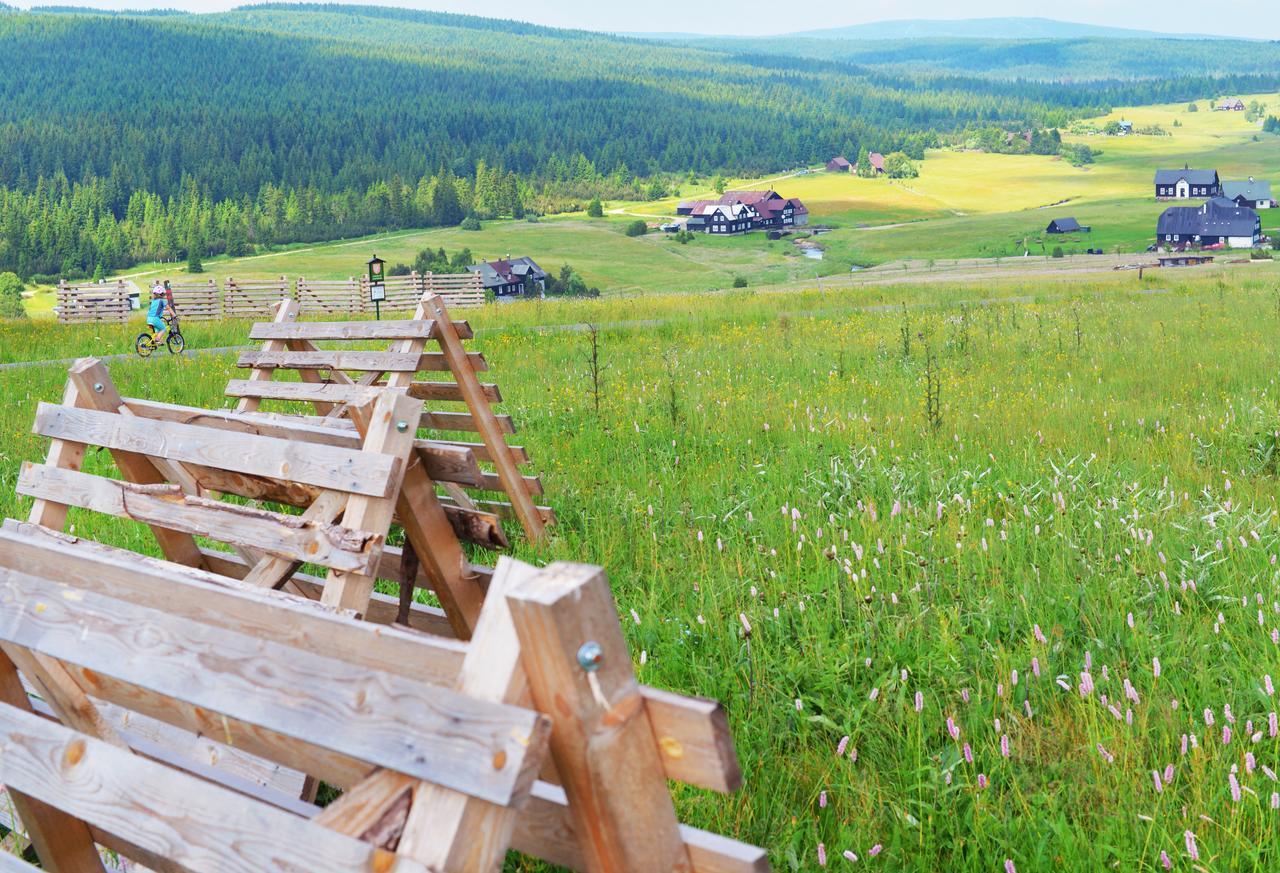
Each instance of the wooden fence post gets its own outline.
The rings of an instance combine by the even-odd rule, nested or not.
[[[557,562],[532,577],[518,581],[507,596],[512,619],[519,638],[528,686],[536,708],[552,717],[551,751],[564,788],[587,871],[594,873],[666,873],[692,870],[665,777],[662,761],[604,572],[600,567]]]

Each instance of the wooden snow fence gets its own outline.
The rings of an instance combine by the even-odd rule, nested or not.
[[[264,341],[260,351],[242,353],[237,364],[251,371],[248,379],[230,380],[225,393],[238,399],[237,412],[258,412],[263,401],[307,404],[316,415],[303,418],[308,425],[350,431],[353,425],[345,411],[370,388],[390,387],[430,404],[416,423],[419,427],[445,435],[475,433],[479,440],[468,441],[447,437],[431,440],[423,449],[435,452],[439,461],[447,454],[455,460],[432,479],[447,491],[439,498],[461,538],[489,547],[506,547],[507,539],[498,520],[502,516],[515,516],[531,541],[539,541],[555,514],[534,501],[544,491],[539,477],[521,474],[520,466],[530,461],[524,448],[506,441],[516,430],[511,416],[493,412],[492,404],[502,400],[497,384],[480,382],[477,373],[489,369],[482,354],[466,351],[462,341],[473,337],[469,324],[452,320],[441,297],[429,295],[421,299],[409,320],[372,322],[299,322],[297,305],[286,302],[279,307],[272,322],[253,325],[251,339]],[[348,343],[391,341],[385,352],[347,349]],[[277,370],[297,371],[301,381],[273,381]],[[499,495],[500,499],[473,496],[466,489]],[[419,373],[438,377],[417,381]],[[319,349],[319,341],[335,347]],[[439,351],[426,351],[429,343]],[[481,461],[494,469],[481,469]]]
[[[119,397],[100,361],[73,366],[62,405],[41,404],[34,430],[52,441],[45,464],[24,466],[18,491],[36,500],[27,523],[5,522],[0,542],[0,776],[46,870],[101,871],[96,843],[159,871],[485,871],[498,869],[509,847],[575,870],[765,871],[769,866],[762,850],[678,823],[666,780],[731,792],[742,781],[723,714],[717,704],[638,686],[607,581],[599,568],[561,563],[541,570],[504,558],[493,575],[468,642],[378,623],[371,582],[382,570],[385,538],[401,481],[413,463],[410,421],[422,402],[402,392],[382,390],[349,410],[361,442],[353,448],[297,443],[266,435],[141,416],[147,404]],[[69,506],[140,521],[152,528],[164,561],[62,534]],[[195,495],[208,491],[272,500],[305,489],[321,490],[304,515],[291,517]],[[80,470],[90,445],[107,449],[121,477],[113,480]],[[323,810],[312,803],[317,779],[344,791]],[[238,554],[201,547],[194,536],[227,542]],[[327,569],[324,579],[297,574],[301,561]]]
[[[308,315],[359,314],[372,311],[374,307],[361,283],[353,278],[345,280],[308,280],[300,276],[296,283],[296,300],[298,301],[300,314]]]
[[[201,321],[218,320],[223,317],[223,295],[214,280],[210,279],[206,283],[190,282],[182,282],[171,284],[170,288],[173,295],[173,300],[181,318],[185,321]]]
[[[419,273],[415,271],[407,275],[387,277],[385,281],[386,299],[383,305],[384,311],[412,310],[426,294],[439,294],[448,308],[467,308],[481,306],[486,302],[480,273],[471,272],[452,274]],[[369,298],[368,279],[361,279],[364,299]]]
[[[239,280],[229,277],[224,282],[223,308],[225,317],[246,319],[270,317],[279,301],[292,297],[293,288],[286,277],[282,276],[278,279],[262,281]]]
[[[62,280],[57,288],[57,313],[59,323],[110,322],[122,323],[128,320],[131,310],[129,297],[135,288],[121,280],[113,284],[101,284],[71,285]]]

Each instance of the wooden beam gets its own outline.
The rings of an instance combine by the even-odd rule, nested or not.
[[[115,420],[123,419],[119,412],[122,402],[105,366],[99,360],[83,359],[69,370],[69,380],[76,386],[77,406],[95,410],[84,414],[108,417]],[[109,447],[114,463],[124,479],[137,484],[156,484],[168,481],[152,459],[137,452],[132,445]],[[200,567],[199,550],[194,538],[189,535],[153,525],[151,531],[163,553],[170,560],[193,567]],[[91,442],[93,438],[79,434],[76,438]],[[62,411],[78,411],[63,406]]]
[[[392,391],[384,391],[370,404],[349,408],[349,412],[363,435],[363,449],[365,453],[396,459],[397,472],[385,497],[354,496],[348,500],[342,518],[342,526],[366,530],[387,531],[392,521],[410,456],[415,433],[412,423],[421,410],[421,402]],[[321,602],[342,608],[354,609],[363,613],[367,607],[376,579],[373,572],[351,573],[335,570],[329,576]]]
[[[254,324],[250,332],[250,340],[283,339],[334,340],[397,340],[417,338],[430,339],[435,333],[435,324],[429,320],[386,320],[386,321],[262,323]]]
[[[51,441],[46,457],[46,464],[72,470],[80,470],[86,448],[84,442],[56,439]],[[32,523],[59,530],[64,528],[68,509],[66,505],[37,499],[30,512],[29,519]],[[62,403],[66,406],[79,406],[79,389],[75,380],[69,379],[66,384]],[[73,364],[72,371],[92,366],[97,362],[93,359],[82,359]]]
[[[130,681],[176,700],[236,719],[497,803],[509,803],[527,789],[536,774],[528,759],[545,739],[547,719],[527,710],[479,702],[446,689],[386,673],[378,675],[347,661],[275,643],[85,590],[79,599],[66,599],[59,583],[8,570],[0,574],[0,597],[7,605],[0,618],[0,638],[106,676],[128,676]]]
[[[465,401],[462,391],[456,383],[450,382],[418,381],[411,384],[408,389],[410,396],[430,402],[437,401],[461,402]],[[480,383],[480,387],[486,399],[492,403],[501,402],[502,398],[497,385],[492,383]]]
[[[259,640],[303,649],[339,659],[370,672],[384,672],[447,687],[454,682],[467,648],[462,642],[355,621],[318,602],[248,587],[224,576],[199,571],[85,540],[78,540],[25,523],[13,523],[0,530],[0,567],[27,572],[42,571],[73,589],[127,599],[134,604],[252,636]]]
[[[394,862],[398,871],[426,871],[407,859],[386,858],[381,850],[315,825],[306,820],[138,756],[14,708],[0,705],[0,732],[4,737],[4,754],[0,758],[0,777],[11,789],[31,793],[159,857],[181,858],[183,867],[196,873],[254,873],[271,868],[347,873],[351,870],[389,869]]]
[[[413,373],[419,369],[419,359],[417,355],[381,352],[335,350],[315,351],[242,352],[236,362],[236,367],[262,369],[297,369],[378,372],[398,372]]]
[[[277,557],[355,572],[370,572],[377,562],[376,551],[386,537],[366,531],[353,531],[326,520],[322,521],[183,495],[177,485],[145,486],[24,462],[17,484],[17,493],[57,501],[98,512],[182,532],[257,549]]]
[[[273,437],[242,435],[237,439],[228,439],[222,432],[211,428],[142,419],[111,413],[42,404],[37,409],[35,433],[65,440],[73,435],[91,445],[260,476],[291,480],[298,483],[374,497],[389,496],[389,483],[397,463],[394,458],[375,453],[364,453],[328,446],[310,444],[303,446]]]
[[[489,871],[500,869],[507,852],[516,816],[516,809],[471,798],[440,786],[423,784],[416,787],[399,851],[433,869]],[[472,698],[502,703],[518,703],[526,694],[520,644],[516,636],[505,594],[521,580],[537,574],[537,569],[505,557],[499,561],[455,688]]]
[[[286,324],[296,320],[299,306],[296,300],[281,300],[275,308],[274,324]],[[236,408],[236,412],[247,412],[254,411],[259,408],[260,402],[258,398],[246,396],[239,401]],[[250,381],[272,381],[274,374],[274,370],[268,369],[255,369],[250,375]],[[287,347],[285,343],[279,340],[270,340],[263,344],[263,352],[275,352],[284,351]]]
[[[474,370],[470,365],[460,339],[454,331],[442,300],[438,295],[427,295],[423,301],[429,315],[434,315],[440,328],[438,340],[440,347],[463,394],[477,430],[486,446],[511,500],[517,516],[531,542],[542,542],[545,535],[543,522],[530,496],[526,491],[517,466],[506,445],[504,434],[505,427],[494,413],[485,399]]]
[[[481,432],[487,427],[473,413],[432,411],[428,410],[421,415],[420,427],[435,430]],[[496,415],[489,413],[499,434],[515,434],[514,424],[510,415]]]
[[[22,786],[11,784],[3,772],[5,754],[0,754],[0,781],[8,785],[10,797],[45,870],[55,873],[104,873],[104,868],[86,824],[71,814],[23,790]],[[31,706],[16,669],[8,657],[0,653],[0,709],[31,713]],[[0,750],[4,747],[4,738],[0,734]]]
[[[555,865],[573,870],[587,870],[584,853],[578,839],[573,815],[564,790],[559,786],[540,781],[535,784],[530,798],[518,818],[512,838],[512,849],[544,859]],[[681,824],[678,831],[694,873],[768,873],[771,869],[767,853],[763,849],[713,833]]]
[[[518,585],[506,596],[521,645],[528,684],[535,706],[555,718],[550,748],[565,790],[587,871],[687,871],[691,868],[663,771],[661,757],[632,666],[611,593],[601,568],[557,562]],[[584,645],[600,654],[585,669],[580,663]]]

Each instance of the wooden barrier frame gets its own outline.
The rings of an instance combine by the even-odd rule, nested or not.
[[[460,488],[446,484],[447,501],[467,509],[496,509],[513,513],[533,542],[543,539],[546,523],[554,517],[549,508],[537,506],[533,499],[543,491],[539,478],[520,474],[519,464],[528,459],[522,448],[509,446],[505,434],[515,432],[510,416],[496,415],[490,403],[502,399],[496,385],[480,383],[475,371],[488,368],[482,356],[467,352],[461,342],[472,335],[468,324],[452,320],[440,296],[425,295],[409,321],[329,323],[298,323],[298,305],[287,301],[279,305],[273,322],[254,324],[250,338],[264,341],[260,351],[241,354],[237,365],[251,370],[248,380],[230,380],[226,394],[238,399],[237,412],[256,412],[263,400],[307,402],[330,423],[340,428],[348,403],[361,397],[362,388],[390,387],[426,401],[463,402],[468,412],[425,411],[419,422],[424,429],[473,431],[480,435],[480,444],[455,443],[494,465],[496,472],[465,484],[484,490],[505,492],[510,504],[474,501]],[[314,342],[329,340],[381,340],[393,340],[387,352],[320,350]],[[303,384],[271,381],[276,369],[297,369]],[[454,382],[414,380],[419,371],[448,372]],[[427,342],[436,342],[439,352],[424,352]]]
[[[106,321],[123,323],[129,319],[131,311],[130,296],[136,289],[122,280],[112,284],[103,283],[80,285],[71,285],[64,281],[59,283],[57,291],[58,321],[62,323],[74,323]]]
[[[276,865],[312,870],[493,870],[511,847],[576,870],[768,871],[762,850],[677,823],[666,779],[724,791],[736,790],[742,778],[719,705],[639,687],[603,571],[584,565],[556,564],[542,571],[504,557],[493,575],[468,644],[356,620],[350,613],[372,617],[372,588],[348,584],[333,598],[335,568],[318,604],[235,581],[259,573],[262,561],[283,561],[282,581],[296,571],[295,550],[269,513],[247,513],[232,534],[246,553],[264,546],[275,554],[259,560],[187,546],[194,522],[182,511],[160,517],[147,503],[163,493],[142,478],[166,476],[232,484],[235,478],[209,476],[214,467],[258,483],[296,475],[296,486],[346,489],[343,527],[384,536],[413,435],[403,423],[418,401],[392,390],[350,411],[367,453],[401,462],[342,460],[336,448],[307,444],[302,457],[284,456],[283,439],[198,425],[142,420],[116,393],[99,361],[73,366],[63,404],[38,411],[36,432],[52,437],[45,480],[24,473],[20,488],[37,499],[28,523],[7,522],[0,538],[0,772],[46,866],[55,870],[100,870],[95,841],[157,869],[252,871]],[[347,790],[325,810],[176,758],[163,748],[150,756],[98,707],[101,700],[188,731],[225,736],[230,746],[298,770]],[[60,534],[68,503],[114,513],[119,505],[150,525],[170,560],[161,561]],[[107,448],[132,486],[85,482],[80,469],[88,439]],[[62,726],[37,718],[16,670],[25,675]],[[553,760],[534,782],[548,733]],[[188,494],[181,507],[214,510]]]

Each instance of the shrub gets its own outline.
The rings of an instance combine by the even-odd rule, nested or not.
[[[586,211],[587,216],[597,218],[603,217],[603,205],[598,197],[592,199],[588,205]]]
[[[648,231],[648,226],[644,220],[638,219],[626,225],[625,234],[630,237],[636,237],[645,235]]]
[[[17,319],[26,318],[26,313],[22,301],[23,283],[15,273],[3,271],[0,275],[0,318],[9,319]]]
[[[1052,257],[1055,258],[1060,259],[1064,257],[1064,252],[1061,246],[1055,246],[1052,252]]]
[[[481,221],[474,215],[470,215],[463,220],[459,226],[462,230],[471,231],[478,231],[482,229]]]
[[[741,276],[734,277],[733,284],[733,288],[743,288],[748,286],[748,282],[746,278]]]
[[[1197,103],[1193,102],[1188,104],[1187,108],[1187,112],[1191,113],[1198,112],[1198,108]]]
[[[888,154],[885,159],[885,173],[891,178],[897,179],[918,177],[919,171],[915,164],[905,153],[899,151]]]

